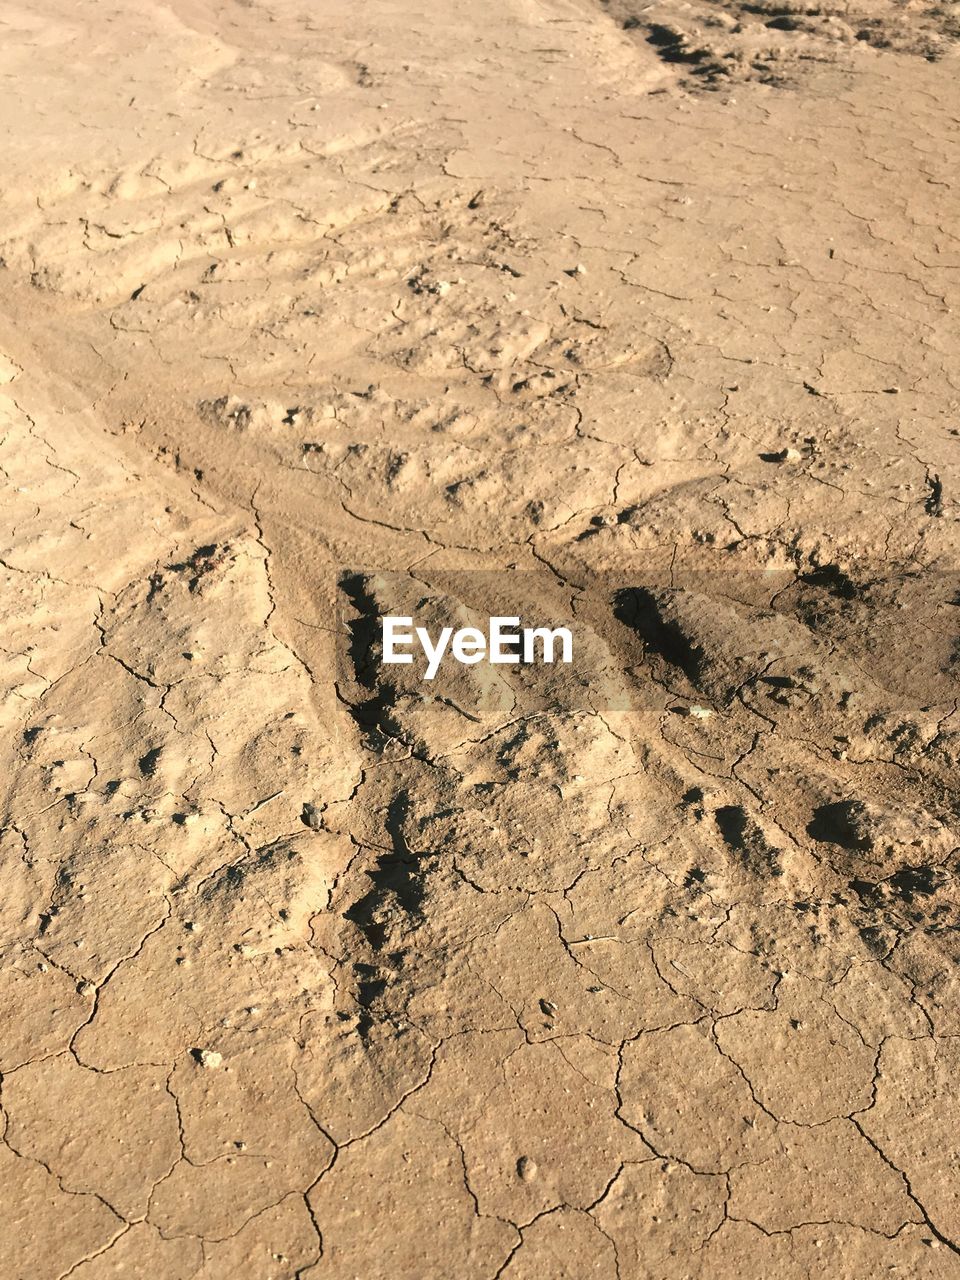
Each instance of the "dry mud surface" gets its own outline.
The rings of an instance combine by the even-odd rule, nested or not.
[[[0,431],[2,634],[0,1274],[7,1280],[452,1280],[960,1277],[958,531],[960,70],[957,4],[512,0],[496,4],[275,0],[6,0],[0,12]],[[376,659],[377,616],[408,611],[462,625],[500,610],[575,626],[579,653],[572,669],[446,668],[433,687]]]

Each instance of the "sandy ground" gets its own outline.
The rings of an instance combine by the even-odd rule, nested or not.
[[[960,21],[954,4],[517,0],[494,4],[303,0],[6,0],[0,11],[0,531],[2,708],[0,1274],[7,1280],[453,1280],[960,1277],[958,609]],[[433,686],[377,660],[378,616],[409,611],[462,626],[499,610],[576,629],[573,669],[446,668]]]

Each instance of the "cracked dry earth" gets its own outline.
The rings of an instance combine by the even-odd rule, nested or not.
[[[3,1280],[294,1280],[587,1280],[960,1276],[960,1108],[957,482],[960,443],[957,4],[837,4],[505,0],[501,5],[279,0],[7,0],[0,12],[0,422],[3,711],[0,1228]],[[574,668],[444,668],[433,687],[377,661],[377,616],[410,609],[437,623],[503,611],[575,628]]]

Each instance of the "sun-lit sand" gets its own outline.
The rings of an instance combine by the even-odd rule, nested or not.
[[[7,0],[0,10],[0,653],[2,710],[0,832],[0,1277],[4,1280],[772,1280],[960,1277],[957,695],[960,263],[958,6],[528,0],[491,4],[304,0]],[[457,632],[502,616],[572,631],[573,661],[526,665],[382,663],[380,619],[390,615]]]

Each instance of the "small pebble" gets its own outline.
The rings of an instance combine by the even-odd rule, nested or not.
[[[519,1158],[517,1162],[517,1173],[520,1179],[526,1182],[534,1180],[537,1174],[537,1166],[535,1162],[531,1157],[524,1155]]]
[[[321,830],[322,826],[322,812],[311,801],[304,804],[301,816],[303,823],[312,830],[317,831]]]
[[[212,1050],[200,1048],[194,1048],[191,1053],[197,1065],[206,1069],[216,1069],[222,1064],[222,1055],[218,1052]]]

